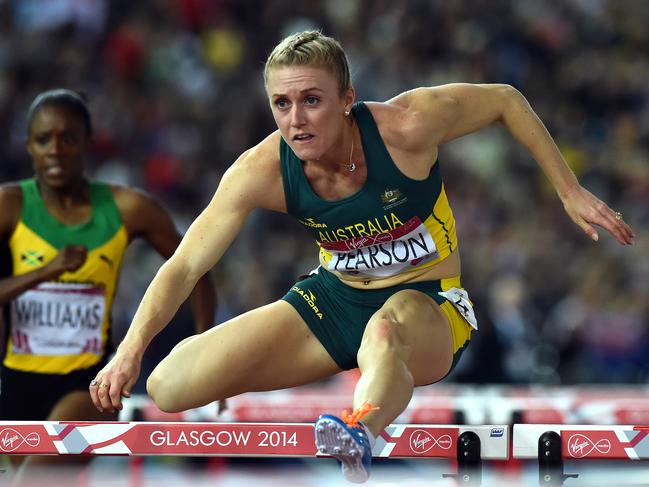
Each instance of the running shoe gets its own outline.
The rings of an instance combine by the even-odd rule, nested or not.
[[[363,483],[369,479],[371,466],[372,449],[366,428],[359,420],[372,410],[376,409],[366,402],[350,415],[346,411],[343,411],[342,419],[332,415],[321,415],[315,423],[315,440],[318,451],[322,454],[331,456],[337,459],[341,465],[341,469],[346,480],[355,483]]]

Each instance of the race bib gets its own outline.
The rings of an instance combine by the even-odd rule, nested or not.
[[[477,320],[475,316],[472,304],[469,299],[468,294],[466,290],[455,287],[443,292],[438,292],[438,294],[444,297],[452,303],[468,323],[476,330],[478,329]]]
[[[385,278],[416,267],[437,258],[438,252],[434,241],[429,231],[418,217],[413,217],[403,225],[387,232],[340,241],[328,242],[321,242],[321,247],[332,255],[327,265],[327,270],[350,274]]]
[[[46,282],[22,294],[13,301],[11,307],[12,341],[12,353],[17,354],[50,355],[73,355],[84,353],[102,354],[104,346],[102,338],[102,329],[106,308],[105,290],[90,284],[57,282]]]

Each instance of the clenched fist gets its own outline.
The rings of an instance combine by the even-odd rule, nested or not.
[[[77,270],[85,263],[87,256],[87,251],[85,247],[81,245],[67,245],[62,248],[56,257],[49,264],[53,269],[60,273],[69,272],[73,272]]]

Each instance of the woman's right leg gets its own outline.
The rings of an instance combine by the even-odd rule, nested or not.
[[[147,382],[147,390],[159,409],[171,412],[180,411],[204,405],[213,401],[234,396],[244,392],[273,390],[302,385],[332,376],[341,370],[309,328],[294,307],[284,301],[278,301],[234,318],[188,341],[175,349],[154,369]]]

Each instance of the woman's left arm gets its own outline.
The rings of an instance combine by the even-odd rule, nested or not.
[[[512,86],[500,84],[468,84],[458,83],[429,88],[420,88],[406,93],[392,101],[418,114],[422,121],[428,122],[433,129],[435,144],[441,144],[479,130],[495,122],[501,122],[519,143],[528,150],[550,180],[571,219],[596,242],[599,238],[593,224],[605,228],[620,244],[633,244],[634,233],[618,214],[599,199],[580,185],[546,128],[523,95]]]

